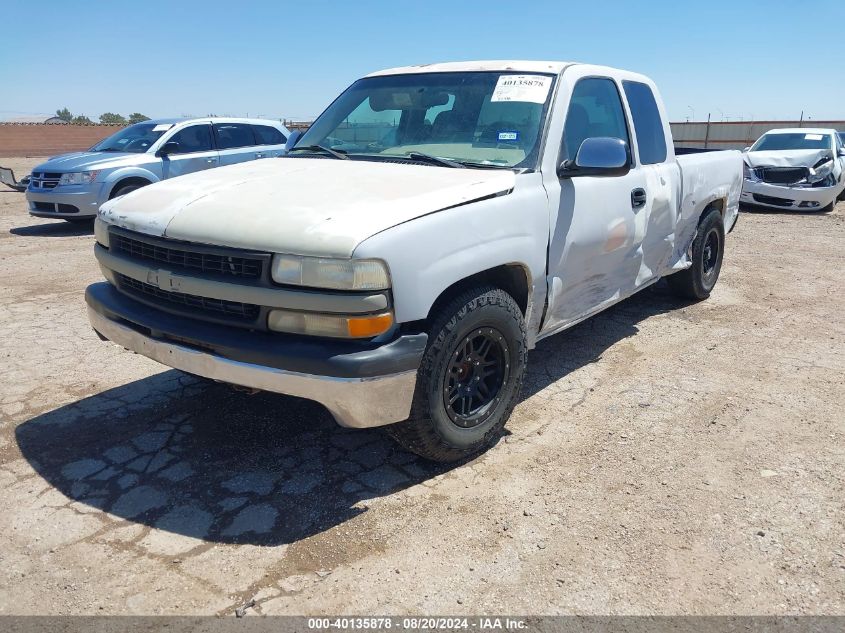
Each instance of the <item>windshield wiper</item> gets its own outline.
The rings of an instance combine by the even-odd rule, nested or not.
[[[430,163],[453,168],[466,168],[466,165],[459,162],[419,152],[408,152],[403,157],[419,161],[425,161]]]
[[[345,152],[340,151],[319,145],[308,145],[310,146],[295,147],[290,150],[291,152],[296,151],[324,152],[338,159],[348,160],[349,158]]]
[[[459,161],[463,166],[473,168],[496,169],[512,169],[514,166],[506,165],[502,165],[491,163],[483,163],[467,161]]]

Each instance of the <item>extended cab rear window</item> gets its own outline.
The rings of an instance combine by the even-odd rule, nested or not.
[[[653,164],[665,162],[667,155],[667,151],[663,124],[655,98],[650,87],[644,83],[632,81],[623,81],[623,87],[631,112],[637,139],[640,160],[641,164]]]

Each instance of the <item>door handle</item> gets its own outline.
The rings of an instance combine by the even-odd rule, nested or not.
[[[216,162],[218,159],[215,157],[210,157],[212,158],[207,158],[206,162],[209,164]]]
[[[645,206],[647,200],[647,196],[646,191],[642,188],[634,188],[631,193],[631,201],[632,207],[636,209]]]
[[[263,158],[264,156],[264,154],[262,153],[256,153],[255,156],[255,158]]]

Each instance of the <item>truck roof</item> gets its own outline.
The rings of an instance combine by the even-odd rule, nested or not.
[[[504,60],[482,60],[473,61],[448,62],[416,65],[392,68],[370,73],[368,77],[375,76],[435,72],[471,72],[494,71],[520,71],[536,73],[551,73],[558,74],[574,62],[558,61]]]

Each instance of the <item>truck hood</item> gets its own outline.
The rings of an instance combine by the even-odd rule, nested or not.
[[[812,167],[824,158],[831,158],[831,150],[821,149],[805,150],[763,151],[745,153],[744,158],[746,163],[751,167]]]
[[[147,234],[200,243],[303,255],[350,257],[358,244],[374,234],[421,216],[481,199],[510,192],[515,185],[515,174],[510,170],[457,169],[423,165],[311,158],[279,158],[254,161],[193,174],[154,184],[108,202],[101,207],[100,216],[106,222]]]
[[[75,152],[52,157],[47,161],[37,166],[33,171],[59,172],[57,173],[83,171],[118,167],[126,165],[137,165],[151,160],[150,156],[144,154],[121,152]]]

